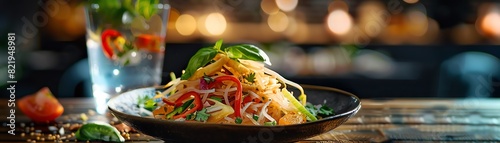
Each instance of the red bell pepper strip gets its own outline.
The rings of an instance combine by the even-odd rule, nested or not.
[[[162,101],[168,105],[175,106],[175,103],[167,100],[166,98],[162,98]]]
[[[185,111],[184,113],[175,116],[172,118],[176,119],[180,118],[185,117],[190,114],[193,113],[198,110],[201,110],[203,107],[200,96],[199,94],[193,91],[191,91],[184,94],[175,101],[175,104],[180,103],[182,104],[182,101],[190,97],[190,96],[194,96],[194,107],[190,109]]]
[[[113,49],[110,44],[110,40],[118,37],[122,37],[121,33],[119,31],[111,29],[106,29],[108,30],[103,31],[101,35],[101,41],[104,53],[107,58],[112,59],[114,58],[114,53]],[[115,46],[117,46],[116,44]]]
[[[235,112],[235,116],[241,118],[241,107],[242,101],[241,103],[242,93],[242,87],[241,83],[236,77],[228,75],[223,75],[225,76],[220,76],[214,79],[215,81],[210,83],[209,85],[209,89],[214,88],[214,86],[222,83],[222,81],[228,80],[232,81],[237,84],[237,90],[235,96],[235,100],[233,108],[234,108]]]

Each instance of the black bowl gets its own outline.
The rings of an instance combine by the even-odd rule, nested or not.
[[[108,107],[112,114],[120,120],[140,132],[147,135],[161,139],[167,142],[225,142],[284,142],[291,142],[309,138],[329,131],[337,127],[342,124],[355,114],[356,114],[361,107],[360,99],[352,94],[338,89],[325,87],[306,85],[302,85],[308,97],[308,102],[315,104],[323,104],[326,100],[326,105],[333,108],[336,114],[316,121],[300,124],[280,126],[259,126],[245,125],[223,124],[197,123],[193,122],[181,122],[162,120],[146,117],[141,117],[141,113],[136,109],[137,98],[144,96],[154,96],[155,92],[155,88],[143,88],[130,91],[113,98],[108,103]],[[293,93],[299,93],[296,89]]]

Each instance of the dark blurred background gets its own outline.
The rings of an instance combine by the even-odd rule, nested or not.
[[[229,43],[254,43],[268,51],[274,69],[297,83],[335,87],[352,92],[363,98],[416,97],[500,97],[498,78],[500,74],[499,67],[500,45],[500,1],[468,0],[277,0],[189,0],[175,1],[171,0],[172,8],[168,24],[163,83],[168,82],[168,73],[172,71],[178,74],[184,69],[190,57],[198,48],[209,45],[220,38]],[[17,0],[15,1],[0,1],[0,57],[2,61],[0,68],[1,87],[5,89],[7,85],[7,53],[7,33],[12,32],[16,33],[16,79],[17,97],[30,94],[45,86],[49,87],[57,97],[74,97],[91,96],[85,34],[85,20],[82,0]],[[8,95],[6,90],[1,90],[2,95]]]

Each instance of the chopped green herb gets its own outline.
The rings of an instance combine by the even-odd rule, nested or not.
[[[171,119],[174,115],[184,112],[184,110],[188,108],[191,105],[194,100],[195,99],[192,99],[187,101],[179,107],[176,108],[171,112],[166,115],[166,119]]]
[[[194,112],[194,113],[186,115],[186,120],[190,120],[194,118],[196,115],[195,116],[196,112]]]
[[[254,114],[253,117],[254,120],[257,121],[258,121],[259,118],[260,117]]]
[[[334,115],[334,110],[331,108],[325,105],[323,105],[319,108],[318,113],[318,115],[325,117],[326,116]]]
[[[242,119],[240,117],[236,117],[235,122],[237,124],[241,124],[242,123]]]
[[[276,121],[271,121],[273,122],[265,122],[264,125],[269,126],[275,126],[276,125]]]
[[[244,77],[247,81],[251,83],[255,83],[255,73],[251,73],[245,76]]]
[[[203,122],[207,121],[210,115],[211,114],[206,113],[207,109],[205,108],[204,108],[201,110],[196,112],[196,115],[195,120],[198,121]]]
[[[215,96],[211,96],[210,99],[217,100],[215,101],[222,102],[222,99],[219,97]]]
[[[313,116],[317,116],[317,108],[313,105],[310,103],[306,103],[305,109],[306,108]]]
[[[335,114],[333,109],[325,105],[317,105],[321,107],[317,108],[318,107],[311,104],[312,103],[307,103],[306,106],[305,106],[308,111],[315,116],[326,117],[326,116],[330,116]]]
[[[154,111],[152,110],[156,109],[157,104],[156,103],[153,98],[152,98],[148,96],[144,96],[142,97],[143,98],[139,97],[137,105],[137,107],[144,107],[142,108],[146,109],[150,111]]]
[[[207,84],[214,82],[215,80],[209,76],[208,77],[205,73],[203,77],[203,78]]]
[[[144,108],[150,111],[154,111],[152,110],[156,109],[157,103],[153,100],[155,99],[151,99],[147,100],[144,104]]]

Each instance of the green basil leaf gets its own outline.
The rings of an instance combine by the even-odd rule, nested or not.
[[[76,139],[85,141],[86,140],[96,140],[110,142],[125,142],[125,139],[121,136],[119,131],[114,127],[106,123],[89,123],[82,125],[75,134]]]
[[[146,19],[148,19],[152,16],[157,13],[158,9],[157,7],[156,7],[159,2],[159,0],[137,0],[135,7],[136,11]]]
[[[267,63],[265,64],[271,65],[269,58],[265,52],[259,48],[253,45],[245,44],[241,44],[243,45],[237,45],[229,47],[224,49],[227,54],[229,58],[236,59],[240,59],[257,61]]]
[[[187,67],[185,70],[185,72],[181,77],[182,80],[185,80],[189,78],[195,73],[197,69],[205,65],[213,59],[217,53],[217,50],[216,50],[212,48],[203,48],[197,51],[194,56],[192,56],[188,63]]]
[[[222,45],[223,41],[222,39],[221,39],[217,41],[214,46],[214,49],[219,50],[221,50]]]

